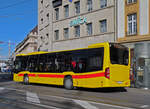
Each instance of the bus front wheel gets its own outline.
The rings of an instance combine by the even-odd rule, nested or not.
[[[24,79],[23,80],[24,84],[28,85],[29,83],[29,79],[28,75],[24,75]]]
[[[72,77],[68,76],[66,78],[65,76],[64,83],[64,87],[69,90],[73,89],[73,82]]]

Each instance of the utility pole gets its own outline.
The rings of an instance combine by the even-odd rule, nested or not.
[[[16,45],[16,43],[12,43],[10,40],[7,42],[0,41],[0,44],[5,44],[5,42],[8,46],[8,58],[10,58],[11,54],[11,45]]]
[[[11,50],[11,41],[9,40],[8,44],[9,52],[8,57],[9,55],[8,60],[10,58]]]

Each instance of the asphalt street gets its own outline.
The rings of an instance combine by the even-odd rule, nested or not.
[[[35,84],[25,85],[22,83],[17,83],[10,80],[6,80],[1,81],[0,84],[0,109],[150,109],[150,90],[137,89],[133,88],[126,88],[126,90],[106,89],[92,89],[78,88],[74,90],[67,90],[62,87],[57,86],[47,85]]]

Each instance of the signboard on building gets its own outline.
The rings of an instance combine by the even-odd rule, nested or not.
[[[82,24],[87,23],[87,18],[85,17],[80,18],[82,17],[78,17],[78,18],[71,21],[70,22],[70,27]]]
[[[69,0],[69,2],[72,2],[74,0]]]

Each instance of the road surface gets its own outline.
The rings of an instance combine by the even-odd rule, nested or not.
[[[7,81],[1,81],[0,84],[0,109],[150,109],[150,90],[146,90],[131,88],[126,88],[126,90],[122,90],[122,91],[118,90],[106,89],[91,89],[79,88],[75,90],[67,90],[62,87],[55,86],[49,85],[45,85],[35,84],[25,85],[22,83],[17,83],[9,80]]]

